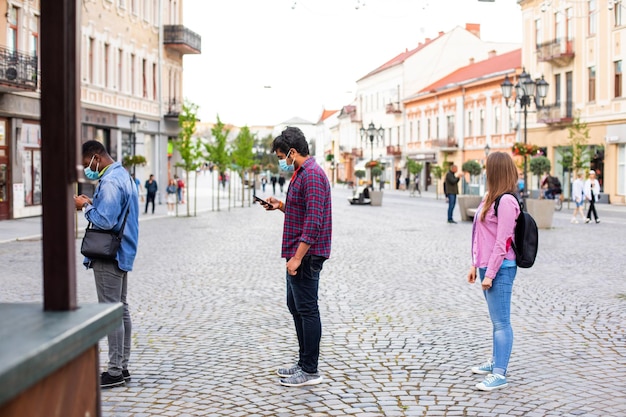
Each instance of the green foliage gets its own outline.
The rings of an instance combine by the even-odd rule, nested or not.
[[[542,176],[542,175],[550,172],[551,168],[551,163],[549,159],[545,156],[537,156],[530,159],[530,164],[529,168],[532,173],[537,176]]]
[[[371,172],[373,178],[377,178],[381,176],[382,174],[382,168],[379,166],[374,166],[376,167],[372,167]]]
[[[211,130],[213,141],[212,143],[204,143],[204,147],[206,152],[205,156],[207,160],[213,162],[217,168],[219,173],[225,173],[229,167],[231,162],[231,157],[227,148],[227,140],[230,130],[226,129],[225,125],[218,116],[217,121]]]
[[[198,105],[185,100],[183,104],[181,112],[178,119],[180,130],[178,140],[173,142],[173,146],[178,152],[183,163],[176,164],[181,167],[187,172],[196,170],[200,165],[201,154],[198,141],[193,138],[196,129]]]
[[[475,176],[480,175],[482,171],[482,167],[481,167],[480,163],[475,160],[469,160],[462,164],[462,171],[470,173],[470,175]]]
[[[438,165],[432,165],[431,168],[431,173],[433,176],[435,178],[439,180],[442,178],[443,174],[444,171],[442,167]]]
[[[327,154],[326,157],[326,161],[328,162],[332,162],[334,159],[334,154]]]
[[[131,168],[134,166],[141,165],[139,166],[144,166],[147,162],[146,158],[142,155],[128,155],[123,158],[122,162],[122,166],[127,169]]]
[[[355,172],[355,176],[360,179],[364,178],[366,175],[366,174],[365,170],[356,170]]]
[[[568,128],[568,138],[570,146],[562,149],[560,152],[562,156],[562,164],[570,169],[575,177],[578,171],[586,169],[589,165],[591,158],[588,142],[590,138],[590,130],[586,123],[581,121],[580,116],[580,111],[578,111],[571,124]]]
[[[423,163],[420,163],[412,159],[407,157],[407,167],[410,174],[416,175],[420,173],[422,171],[423,167]]]
[[[253,151],[254,141],[254,137],[247,126],[244,126],[240,131],[233,144],[232,159],[234,163],[240,168],[242,172],[251,168],[254,164],[254,156]]]

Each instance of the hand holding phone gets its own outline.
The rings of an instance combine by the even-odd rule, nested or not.
[[[262,205],[267,206],[272,206],[268,202],[262,199],[255,195],[253,196],[255,200],[261,203]]]

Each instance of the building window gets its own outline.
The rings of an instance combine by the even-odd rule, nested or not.
[[[468,113],[468,131],[467,136],[469,137],[473,136],[473,115],[471,111],[469,112]]]
[[[39,28],[39,16],[34,16],[31,22],[30,41],[30,51],[31,55],[35,56],[39,56],[39,34],[38,36]]]
[[[157,92],[158,94],[157,85],[157,81],[158,77],[157,76],[157,64],[153,62],[152,71],[152,78],[153,100],[157,100]]]
[[[596,97],[596,71],[595,66],[592,66],[588,68],[588,93],[589,97],[588,101],[591,102],[595,101]]]
[[[479,114],[479,134],[480,136],[484,136],[485,134],[485,113],[484,109],[480,109]]]
[[[623,24],[622,21],[622,6],[620,1],[616,1],[613,6],[613,8],[614,22],[615,26],[620,26]]]
[[[8,49],[12,52],[17,52],[18,48],[18,8],[12,5],[9,7],[7,19],[8,23],[7,40],[7,45]]]
[[[561,74],[555,74],[554,79],[555,102],[555,105],[560,106],[561,102]]]
[[[543,41],[543,35],[542,24],[541,19],[536,19],[535,22],[535,41],[537,48]]]
[[[447,138],[452,140],[455,136],[455,116],[453,115],[448,115],[447,118]]]
[[[117,66],[118,64],[117,85],[117,90],[121,92],[122,90],[123,92],[123,53],[122,49],[118,49],[118,59]]]
[[[597,34],[597,0],[588,0],[588,34],[591,36]]]
[[[622,97],[622,60],[614,62],[614,97],[617,98]]]
[[[110,84],[109,76],[110,54],[110,45],[106,43],[104,45],[104,84],[105,88],[109,88]]]
[[[427,137],[429,141],[431,138],[431,120],[429,117],[427,120]]]
[[[509,133],[511,133],[517,130],[517,123],[516,116],[515,107],[510,107],[508,116],[509,122]]]
[[[421,131],[421,124],[419,120],[416,123],[416,140],[419,141],[420,141]]]
[[[148,75],[147,73],[148,69],[147,65],[147,61],[146,59],[142,59],[142,90],[143,92],[142,97],[144,98],[148,98],[148,78],[147,80]]]
[[[126,0],[118,0],[118,8],[123,9],[127,8],[126,7]]]
[[[130,95],[134,95],[136,91],[136,87],[135,83],[136,73],[135,60],[136,62],[135,55],[131,53],[130,58]]]
[[[149,21],[150,13],[150,0],[144,0],[143,15],[143,17],[144,21],[148,22]]]
[[[554,14],[555,28],[555,34],[557,42],[563,41],[564,37],[564,33],[563,16],[561,12],[557,12]]]
[[[494,109],[494,134],[499,134],[500,132],[500,128],[499,130],[501,120],[501,116],[500,112],[501,110],[499,106],[495,106]]]
[[[619,144],[618,148],[617,181],[617,195],[626,195],[626,144]]]
[[[96,83],[95,82],[94,77],[94,55],[95,43],[95,39],[90,37],[89,40],[88,62],[88,81],[92,84]]]
[[[566,30],[567,40],[571,42],[574,38],[574,19],[573,8],[568,8],[566,11]]]
[[[441,137],[440,134],[440,128],[439,117],[436,117],[435,119],[435,123],[436,139],[439,139]]]
[[[138,1],[140,0],[131,0],[131,11],[134,16],[137,16],[138,14]]]

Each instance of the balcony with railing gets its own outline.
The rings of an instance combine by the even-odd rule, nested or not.
[[[551,125],[568,124],[573,121],[573,113],[574,109],[573,102],[569,101],[564,103],[557,103],[543,106],[538,110],[537,119],[538,123],[543,123]]]
[[[163,34],[163,42],[166,47],[174,49],[183,54],[201,54],[201,36],[182,25],[164,25]]]
[[[363,149],[361,148],[352,148],[351,155],[358,158],[362,158],[363,156]]]
[[[553,40],[537,45],[537,58],[539,62],[550,62],[556,65],[561,66],[569,65],[574,58],[575,54],[574,49],[574,39],[553,39]]]
[[[182,102],[180,99],[168,97],[163,100],[163,104],[165,105],[165,111],[164,118],[178,118],[182,110]]]
[[[389,114],[398,114],[396,115],[402,114],[402,110],[401,109],[399,103],[388,103],[386,106],[386,113]]]
[[[12,91],[17,90],[36,91],[38,84],[38,61],[37,56],[21,52],[13,51],[0,46],[0,91]]]
[[[431,147],[434,148],[454,148],[458,147],[458,144],[456,138],[451,137],[453,138],[446,138],[432,139],[430,142]]]
[[[388,157],[389,156],[401,156],[402,154],[402,150],[400,146],[395,146],[391,145],[386,147]]]

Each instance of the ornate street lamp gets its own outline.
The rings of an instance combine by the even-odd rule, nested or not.
[[[533,80],[524,68],[517,83],[513,86],[507,74],[501,86],[502,94],[508,107],[514,107],[518,102],[524,116],[524,134],[523,139],[524,145],[527,145],[527,120],[528,108],[534,103],[536,111],[544,105],[544,100],[547,95],[549,85],[545,80],[543,75],[538,80]],[[524,189],[522,196],[525,209],[525,201],[528,195],[528,188],[527,176],[528,164],[527,155],[524,155],[523,178],[524,176]],[[511,97],[513,87],[517,95],[510,103],[509,100]]]
[[[136,156],[136,133],[137,133],[140,122],[136,117],[136,114],[133,114],[132,118],[130,120],[131,139],[132,149],[132,157]],[[134,175],[135,173],[135,167],[134,163],[132,167],[133,173]]]
[[[384,130],[381,125],[377,130],[372,120],[369,125],[367,129],[363,127],[360,128],[360,133],[362,141],[369,139],[371,147],[371,158],[370,162],[374,161],[373,154],[374,141],[378,142],[379,139],[384,140]],[[372,166],[370,166],[370,180],[373,187]]]

